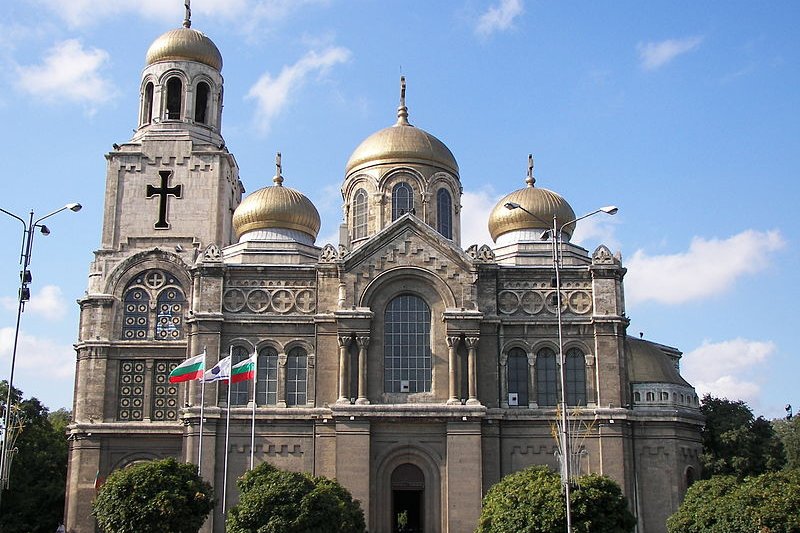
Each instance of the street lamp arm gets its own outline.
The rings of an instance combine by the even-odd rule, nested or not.
[[[604,206],[584,215],[583,215],[561,225],[558,229],[558,234],[560,235],[564,228],[569,225],[581,220],[592,216],[601,212],[611,215],[615,215],[618,211],[618,208],[615,206]]]
[[[33,224],[33,226],[37,225],[44,220],[52,216],[68,209],[74,212],[80,211],[82,207],[80,203],[70,203],[36,220]]]
[[[0,208],[0,212],[4,213],[16,219],[21,222],[27,230],[27,226],[25,220],[18,216],[4,209]]]

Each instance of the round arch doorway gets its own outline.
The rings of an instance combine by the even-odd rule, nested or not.
[[[392,533],[423,533],[424,513],[424,501],[425,481],[423,472],[416,466],[410,463],[405,463],[396,467],[391,474],[391,483]]]

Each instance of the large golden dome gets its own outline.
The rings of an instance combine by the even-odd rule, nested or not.
[[[214,43],[203,33],[185,25],[183,27],[166,32],[154,41],[148,50],[146,56],[146,65],[150,65],[162,61],[180,61],[187,60],[199,62],[221,71],[223,63],[221,53]]]
[[[256,230],[275,228],[296,230],[311,236],[315,241],[321,225],[319,213],[311,201],[304,195],[297,190],[282,186],[283,178],[280,172],[280,162],[278,162],[278,173],[273,179],[275,185],[262,188],[249,195],[236,209],[233,216],[233,225],[238,238],[248,232]]]
[[[371,135],[360,144],[351,155],[346,166],[346,174],[375,165],[391,163],[416,163],[440,167],[458,177],[458,165],[451,151],[437,138],[423,130],[410,125],[407,119],[408,113],[405,103],[405,80],[401,77],[401,101],[398,110],[398,119],[395,125],[381,130]]]
[[[525,188],[515,191],[502,198],[496,205],[490,215],[488,223],[488,228],[492,239],[496,242],[499,236],[512,231],[528,229],[539,229],[543,230],[552,229],[553,225],[553,216],[555,215],[559,228],[564,224],[570,222],[563,230],[565,240],[569,240],[575,229],[575,213],[566,200],[558,194],[549,190],[540,188],[534,186],[535,181],[532,174],[532,159]],[[510,209],[505,206],[510,203],[517,204],[525,209]]]

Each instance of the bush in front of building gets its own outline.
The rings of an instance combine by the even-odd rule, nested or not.
[[[477,533],[562,533],[566,528],[566,509],[564,493],[559,475],[544,466],[534,466],[509,475],[493,486],[484,498]],[[628,509],[628,503],[619,486],[609,477],[597,475],[581,476],[571,491],[571,510],[573,531],[577,533],[624,533],[633,531],[636,521]]]
[[[733,475],[721,475],[697,482],[690,487],[678,511],[667,520],[668,533],[800,533],[800,469],[788,469],[743,479]]]
[[[93,503],[93,513],[101,530],[107,533],[197,533],[214,505],[212,487],[198,475],[196,465],[178,462],[172,458],[137,463],[111,473],[100,489]]]
[[[350,493],[336,481],[323,477],[317,477],[307,474],[281,470],[267,463],[263,463],[239,478],[237,483],[240,492],[239,503],[229,510],[226,526],[227,533],[308,533],[319,532],[342,533],[365,533],[366,529],[363,512],[358,501],[353,499]]]

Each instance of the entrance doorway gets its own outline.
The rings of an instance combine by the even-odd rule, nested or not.
[[[423,533],[424,517],[423,509],[424,503],[424,475],[418,467],[407,462],[397,467],[392,474],[391,478],[392,500],[392,511],[391,516],[393,533]]]

